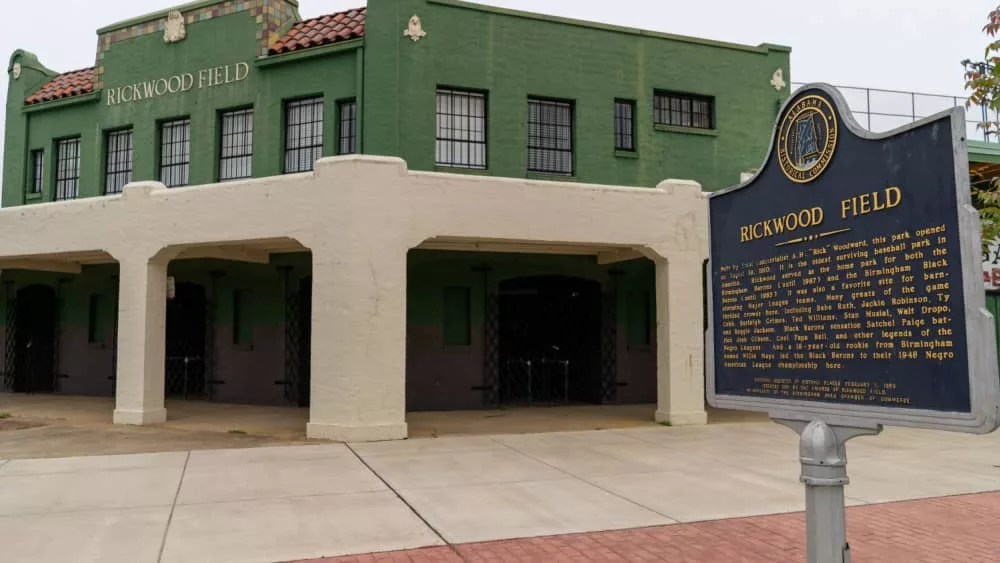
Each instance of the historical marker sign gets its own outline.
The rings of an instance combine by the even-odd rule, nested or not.
[[[775,418],[825,421],[843,425],[887,424],[989,433],[997,427],[998,376],[993,322],[986,311],[981,273],[980,222],[970,202],[964,114],[958,107],[886,134],[871,134],[858,126],[838,92],[826,85],[810,85],[797,91],[780,112],[768,158],[756,176],[745,183],[710,195],[709,328],[707,335],[707,401],[715,407],[769,412]]]

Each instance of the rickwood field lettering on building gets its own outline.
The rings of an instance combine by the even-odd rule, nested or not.
[[[246,61],[232,64],[201,69],[194,73],[184,73],[113,88],[107,89],[107,105],[110,106],[150,99],[192,90],[218,86],[243,81],[249,76],[249,65]]]

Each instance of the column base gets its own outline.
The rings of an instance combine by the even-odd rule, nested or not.
[[[130,425],[146,425],[164,423],[167,419],[167,412],[164,407],[159,409],[136,410],[126,409],[115,409],[113,413],[113,420],[114,424]]]
[[[310,422],[307,425],[307,438],[320,439],[344,442],[364,442],[398,440],[406,439],[408,435],[408,424],[350,426],[328,423]]]
[[[659,423],[665,422],[673,426],[688,426],[703,425],[707,424],[707,412],[703,410],[699,411],[680,413],[670,413],[669,411],[657,410],[655,414],[655,421]]]

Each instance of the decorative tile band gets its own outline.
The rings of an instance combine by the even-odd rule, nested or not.
[[[279,38],[278,32],[287,23],[295,19],[296,13],[295,7],[283,0],[227,0],[218,4],[183,13],[185,24],[191,24],[208,20],[217,17],[248,11],[256,18],[257,28],[256,38],[260,44],[257,55],[262,56],[267,54],[269,46]],[[98,41],[96,64],[96,90],[103,87],[104,60],[105,54],[114,43],[154,33],[163,33],[165,29],[166,17],[156,21],[146,22],[100,35]]]

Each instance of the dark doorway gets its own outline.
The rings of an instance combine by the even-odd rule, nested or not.
[[[500,404],[553,404],[573,402],[597,403],[601,401],[600,371],[601,361],[601,286],[597,281],[561,276],[538,276],[509,280],[501,283],[499,301]]]
[[[16,319],[14,328],[15,352],[12,391],[22,393],[49,393],[55,390],[54,348],[56,323],[56,295],[53,287],[38,284],[19,289],[16,296]]]
[[[312,278],[309,276],[301,279],[298,298],[299,302],[299,328],[298,357],[298,375],[296,383],[297,405],[303,407],[308,407],[310,400],[310,374],[311,352],[310,348],[311,338],[311,315],[312,307],[311,303],[312,283]]]
[[[206,396],[206,360],[205,356],[206,344],[207,301],[205,288],[198,284],[181,282],[175,285],[174,296],[167,301],[166,314],[166,396],[192,398],[201,398]]]

